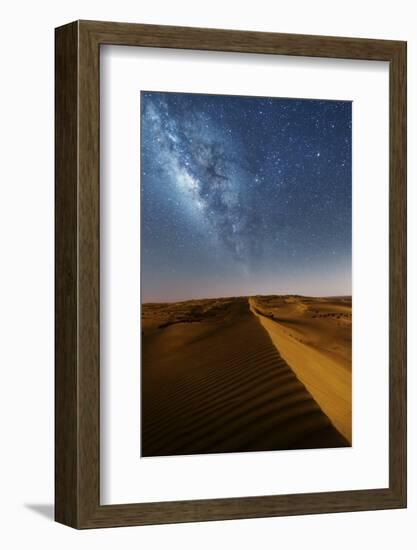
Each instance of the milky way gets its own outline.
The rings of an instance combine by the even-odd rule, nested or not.
[[[149,92],[141,92],[142,293],[144,301],[175,300],[195,297],[288,292],[323,295],[350,293],[351,235],[351,103],[346,101],[309,100]]]

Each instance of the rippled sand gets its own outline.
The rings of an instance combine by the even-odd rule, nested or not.
[[[351,307],[349,299],[315,299],[276,296],[264,297],[199,300],[169,304],[144,304],[142,311],[142,456],[152,456],[350,446],[351,388],[350,345]],[[316,300],[312,307],[308,300]]]

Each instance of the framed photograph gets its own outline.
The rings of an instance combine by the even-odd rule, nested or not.
[[[56,29],[56,485],[55,520],[77,529],[398,508],[406,507],[406,42],[85,21],[77,21]]]

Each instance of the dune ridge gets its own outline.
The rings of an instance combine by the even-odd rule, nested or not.
[[[247,298],[198,300],[172,304],[145,304],[143,308],[142,337],[142,456],[150,456],[333,447],[348,446],[348,442],[338,431],[280,354],[267,332],[251,309]]]
[[[285,297],[270,299],[266,297],[250,297],[249,301],[251,310],[257,317],[284,359],[340,433],[351,443],[352,439],[351,411],[351,389],[352,385],[351,362],[351,302],[349,297],[341,298],[315,299],[299,297]]]

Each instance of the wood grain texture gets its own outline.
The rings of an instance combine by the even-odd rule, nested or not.
[[[77,525],[78,487],[78,475],[77,448],[79,443],[77,429],[78,392],[77,353],[78,343],[77,332],[77,252],[78,230],[77,226],[78,144],[77,112],[78,106],[77,46],[78,34],[77,23],[66,26],[65,31],[56,32],[55,73],[56,84],[55,91],[55,286],[55,516],[56,520],[69,525]]]
[[[406,42],[400,47],[395,49],[390,64],[390,144],[389,237],[389,354],[390,398],[389,407],[389,417],[390,451],[389,456],[390,488],[406,506],[407,479],[406,472],[407,446],[406,416],[407,408],[406,374],[407,356],[407,198],[407,140],[407,92],[406,83],[407,63]]]
[[[406,507],[406,46],[405,42],[207,29],[80,21],[56,29],[56,512],[57,521],[76,528],[89,528],[199,521],[398,508]],[[100,372],[99,343],[99,168],[99,52],[101,44],[112,44],[221,51],[389,61],[390,65],[390,375],[389,383],[390,403],[389,488],[383,489],[306,494],[100,506],[99,405]]]

